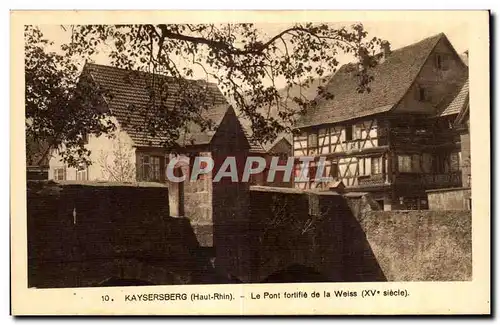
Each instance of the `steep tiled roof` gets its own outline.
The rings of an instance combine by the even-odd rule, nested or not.
[[[438,116],[445,116],[454,114],[458,114],[463,108],[465,106],[468,99],[469,93],[469,82],[468,79],[460,89],[458,93],[453,99],[443,110],[438,113]]]
[[[181,131],[178,141],[179,145],[184,146],[204,144],[209,144],[216,132],[216,127],[211,130],[206,130],[202,131],[200,126],[194,122],[190,122],[186,130]],[[220,104],[212,107],[204,114],[204,118],[212,121],[215,126],[219,126],[228,110],[233,108],[228,104]]]
[[[120,125],[131,138],[136,146],[146,146],[159,147],[165,139],[158,136],[154,137],[144,128],[140,128],[145,120],[143,113],[149,102],[152,82],[152,73],[127,70],[114,67],[87,63],[83,72],[88,72],[96,82],[110,94],[107,103],[112,115],[116,117]],[[203,115],[214,122],[215,127],[220,123],[229,106],[226,100],[215,84],[192,80],[184,80],[189,86],[197,87],[202,91],[207,91],[207,97],[212,105]],[[215,131],[208,131],[202,132],[196,123],[190,123],[186,130],[182,132],[178,141],[179,145],[193,145],[209,143]],[[166,84],[168,88],[166,102],[167,109],[177,109],[180,99],[178,95],[181,85],[173,78],[155,75],[156,80],[160,80]],[[155,82],[155,89],[159,90],[159,86]]]
[[[297,127],[303,127],[338,122],[371,115],[388,111],[399,102],[406,93],[416,78],[425,62],[436,45],[445,35],[441,33],[408,46],[393,51],[382,63],[371,69],[368,73],[375,78],[369,85],[371,92],[358,93],[356,89],[359,83],[355,75],[357,71],[355,64],[347,64],[342,66],[330,80],[326,87],[328,92],[334,95],[333,99],[316,98],[318,105],[310,109],[298,120]]]
[[[285,140],[291,145],[293,142],[293,136],[291,133],[287,133],[283,132],[278,135],[274,141],[266,143],[267,144],[263,145],[263,146],[267,153],[268,152],[282,140],[284,139]]]

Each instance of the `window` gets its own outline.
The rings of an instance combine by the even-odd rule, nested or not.
[[[318,145],[318,138],[316,133],[310,133],[308,136],[308,146],[311,150],[311,148],[316,148]]]
[[[436,68],[443,71],[448,70],[448,64],[449,60],[448,60],[446,55],[440,54],[436,54]]]
[[[345,141],[351,141],[353,138],[353,127],[351,126],[347,126],[345,130]]]
[[[407,155],[399,155],[398,158],[398,168],[399,172],[404,172],[408,173],[412,172],[412,165],[411,160],[412,162],[411,156]]]
[[[368,174],[366,169],[365,166],[365,160],[364,158],[360,158],[358,159],[358,163],[359,175],[362,176],[366,176]]]
[[[371,175],[371,158],[361,158],[361,157],[357,159],[357,165],[359,176],[367,176]]]
[[[439,54],[437,54],[436,57],[436,67],[441,70],[443,69],[442,63],[442,59],[443,59],[441,55]]]
[[[145,181],[160,181],[160,157],[156,156],[143,155],[142,158],[141,164],[142,170],[142,179]]]
[[[430,97],[429,89],[421,85],[417,85],[415,89],[415,98],[416,100],[424,102],[425,101],[429,101],[431,96]]]
[[[372,175],[380,174],[382,173],[381,162],[381,157],[372,157],[371,160],[371,169]]]
[[[82,166],[78,168],[76,172],[76,180],[79,181],[84,181],[88,180],[88,167],[86,166]]]
[[[65,180],[66,177],[65,173],[65,169],[63,168],[55,168],[54,171],[54,180],[58,181]]]
[[[330,172],[330,176],[335,179],[338,179],[338,164],[335,162],[331,162]]]
[[[317,149],[318,147],[318,135],[315,131],[314,133],[309,133],[307,139],[307,149],[308,147],[307,154],[310,155],[314,155],[318,153]]]
[[[359,124],[357,125],[353,125],[353,132],[352,136],[354,140],[357,140],[362,139],[362,131],[364,127],[364,125],[363,124]]]
[[[425,101],[426,99],[426,92],[425,88],[421,87],[418,88],[419,94],[419,100],[421,101]]]

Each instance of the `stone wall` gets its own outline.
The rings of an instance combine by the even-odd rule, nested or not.
[[[304,191],[296,189],[255,186],[248,189],[238,187],[243,183],[230,183],[214,188],[215,195],[214,225],[209,225],[205,232],[214,235],[214,252],[208,252],[201,247],[188,218],[169,218],[167,188],[158,184],[109,184],[103,183],[81,184],[28,181],[28,279],[30,287],[71,287],[94,286],[118,282],[109,279],[126,279],[153,284],[226,283],[238,280],[246,282],[287,282],[426,281],[470,280],[472,272],[471,239],[471,211],[378,211],[368,195],[346,196],[331,192]],[[210,254],[215,254],[216,270],[209,263]]]
[[[217,281],[207,259],[203,256],[188,219],[169,217],[167,188],[156,183],[138,184],[89,183],[84,184],[68,183],[56,183],[50,182],[28,182],[27,189],[28,259],[28,281],[30,287],[76,287],[95,286],[111,278],[122,278],[139,280],[154,284],[210,283]]]
[[[435,190],[427,191],[429,205],[429,209],[432,210],[446,211],[447,210],[471,210],[471,204],[470,200],[471,196],[471,188],[449,188],[447,189]]]
[[[376,281],[385,279],[373,255],[362,231],[346,201],[341,195],[330,192],[319,192],[273,187],[253,186],[250,191],[248,220],[231,225],[232,236],[244,239],[232,247],[234,264],[228,272],[237,276],[245,282],[282,282],[286,280],[295,282],[328,281]]]
[[[330,192],[304,191],[293,189],[253,186],[250,191],[248,219],[228,224],[226,231],[232,239],[226,253],[228,272],[246,282],[308,282],[337,281],[341,282],[370,281],[435,281],[470,280],[472,267],[471,252],[471,216],[469,211],[380,211],[380,207],[366,194],[344,196]]]
[[[427,210],[413,211],[369,211],[359,221],[370,247],[388,281],[464,281],[471,280],[472,274],[472,256],[471,215],[470,211],[431,211]]]
[[[197,180],[191,181],[191,176],[189,168],[185,168],[184,173],[187,178],[185,182],[176,185],[182,187],[183,195],[184,214],[190,221],[200,244],[205,247],[213,247],[213,204],[212,200],[213,190],[212,181],[213,173],[211,172],[207,174],[200,175]],[[210,152],[202,152],[197,155],[207,157],[211,157]],[[193,164],[195,159],[193,156],[191,159],[191,164]]]

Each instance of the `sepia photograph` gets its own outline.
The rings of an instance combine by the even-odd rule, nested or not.
[[[23,39],[16,35],[23,48],[24,92],[25,183],[26,245],[26,283],[28,290],[125,287],[154,289],[154,285],[178,288],[173,297],[157,295],[147,300],[235,300],[228,292],[187,297],[181,289],[191,285],[405,283],[471,283],[474,279],[473,232],[473,192],[477,191],[472,164],[489,164],[489,158],[470,148],[476,129],[470,127],[471,111],[488,113],[488,107],[471,107],[470,64],[470,22],[458,19],[445,21],[350,19],[337,19],[329,21],[239,21],[207,23],[205,19],[181,23],[158,19],[136,23],[23,22]],[[267,299],[301,298],[301,293],[268,293]],[[331,295],[351,297],[369,296],[369,291],[349,290]],[[405,288],[391,287],[390,296],[409,296]],[[488,222],[490,216],[474,216]],[[256,299],[253,292],[244,298]]]

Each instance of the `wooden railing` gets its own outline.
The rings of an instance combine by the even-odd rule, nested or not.
[[[428,189],[436,188],[455,187],[462,185],[461,172],[451,172],[453,173],[432,174],[410,173],[401,173],[396,176],[396,183],[405,183],[418,185]],[[389,179],[386,179],[386,174],[374,174],[376,175],[358,176],[358,185],[373,185],[384,184]]]
[[[397,177],[397,183],[412,183],[419,184],[427,188],[437,188],[450,187],[461,186],[462,182],[461,177],[461,171],[446,173],[429,173],[425,174],[415,173],[400,173]]]
[[[430,186],[443,187],[461,186],[462,182],[461,177],[461,172],[457,171],[459,172],[455,172],[444,174],[427,174],[423,175],[422,179],[425,186],[428,187]]]

